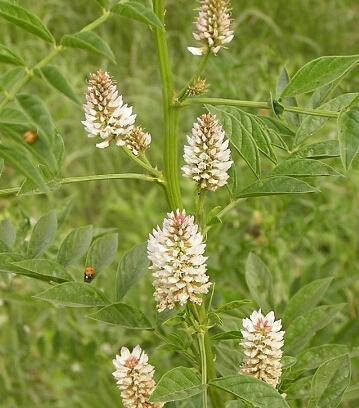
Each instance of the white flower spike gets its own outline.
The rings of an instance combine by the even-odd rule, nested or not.
[[[280,330],[282,329],[281,320],[275,321],[275,316],[273,311],[269,312],[265,317],[260,310],[252,313],[249,319],[243,319],[243,330],[241,330],[243,337],[242,345],[244,352],[244,363],[241,369],[241,374],[253,376],[271,385],[275,388],[278,384],[280,380],[282,369],[281,359],[282,357],[282,347],[284,343],[284,336],[285,332]]]
[[[116,358],[112,361],[116,369],[113,374],[117,381],[117,385],[121,391],[121,395],[123,402],[124,408],[161,408],[165,405],[162,403],[150,403],[149,399],[155,387],[154,374],[155,371],[153,366],[148,363],[148,357],[138,344],[131,353],[125,346],[121,350],[121,354],[116,356]]]
[[[188,49],[192,54],[197,56],[204,55],[210,52],[217,55],[221,48],[225,47],[234,38],[234,34],[232,27],[230,0],[201,0],[200,8],[198,17],[196,21],[196,30],[193,34],[194,39],[201,42],[204,45],[200,48],[192,47],[188,47]]]
[[[228,171],[233,163],[230,159],[231,153],[229,147],[229,141],[225,139],[225,132],[215,116],[210,114],[205,114],[198,118],[193,127],[191,136],[188,136],[188,144],[184,148],[184,159],[186,163],[182,168],[184,176],[191,178],[199,184],[200,188],[214,191],[226,184],[229,178]]]
[[[99,137],[104,140],[96,145],[99,148],[107,148],[113,141],[118,145],[123,144],[123,138],[132,131],[136,119],[136,115],[132,113],[132,108],[123,102],[123,98],[119,93],[115,83],[111,76],[106,72],[100,70],[90,75],[86,100],[84,107],[85,115],[85,121],[81,121],[84,125],[89,137]]]
[[[160,312],[166,309],[171,309],[177,304],[184,305],[189,301],[193,302],[200,305],[202,301],[201,295],[207,293],[211,284],[206,273],[207,268],[206,263],[207,258],[204,255],[206,245],[203,242],[203,237],[199,230],[199,226],[195,224],[193,216],[186,215],[185,211],[178,211],[168,214],[163,223],[162,230],[158,226],[150,236],[148,242],[148,256],[152,264],[155,291],[154,295],[157,302],[157,307]]]

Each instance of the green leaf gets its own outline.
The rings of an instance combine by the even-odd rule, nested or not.
[[[88,225],[76,229],[70,232],[64,240],[61,245],[58,253],[57,260],[58,262],[66,267],[74,263],[80,259],[86,253],[90,246],[93,234],[93,229],[92,225]]]
[[[119,265],[116,278],[116,299],[121,300],[125,296],[129,289],[139,281],[148,271],[150,263],[147,256],[147,248],[146,244],[142,244],[135,247],[124,255]]]
[[[284,66],[281,71],[277,81],[276,92],[276,98],[277,96],[279,102],[281,102],[281,100],[280,96],[289,83],[290,82],[290,78],[286,68]],[[300,126],[300,119],[298,114],[296,113],[288,113],[284,112],[284,115],[286,115],[291,123],[296,127]],[[291,97],[286,99],[285,104],[288,106],[298,106],[297,101],[295,97]]]
[[[292,177],[284,176],[273,176],[258,181],[248,187],[237,194],[237,198],[253,197],[266,196],[288,194],[299,194],[304,193],[319,192],[316,188],[301,180]]]
[[[316,307],[310,312],[296,318],[290,324],[286,331],[285,348],[286,354],[293,354],[289,351],[295,351],[302,350],[313,336],[321,329],[328,325],[343,308],[346,304],[338,304],[334,305],[328,305]]]
[[[253,377],[241,375],[234,375],[217,379],[210,381],[210,385],[212,385],[230,393],[252,405],[256,408],[289,408],[288,404],[278,391],[270,385],[260,380]]]
[[[10,219],[5,219],[0,222],[0,241],[4,243],[8,248],[11,248],[14,244],[16,240],[16,229],[12,223]]]
[[[202,392],[203,387],[200,378],[194,369],[183,367],[177,367],[165,373],[159,381],[150,398],[150,402],[165,402],[183,400],[189,398]]]
[[[216,115],[223,127],[230,142],[257,177],[259,177],[261,173],[259,151],[256,142],[252,133],[252,128],[246,128],[242,121],[241,111],[234,108],[226,107],[220,107],[206,106],[206,109],[212,114]],[[251,124],[250,119],[249,122]]]
[[[282,366],[283,370],[286,370],[292,367],[296,364],[297,360],[295,357],[289,356],[283,356],[282,359]]]
[[[286,392],[288,400],[298,399],[303,400],[307,400],[310,391],[312,376],[307,376],[297,380],[294,382],[292,382],[286,390]]]
[[[107,8],[108,4],[108,0],[95,0],[101,7],[106,8]]]
[[[80,103],[78,98],[71,85],[56,66],[51,65],[47,65],[40,70],[41,73],[47,82],[53,87],[61,93],[68,97],[72,101],[79,105]]]
[[[215,313],[229,313],[233,311],[233,310],[240,309],[245,306],[251,305],[252,303],[252,301],[247,299],[242,299],[244,300],[232,301],[221,306],[216,309],[215,308]]]
[[[340,150],[341,157],[343,165],[346,170],[349,170],[356,154],[358,153],[359,147],[359,110],[350,110],[345,112],[344,112],[339,116],[338,123],[338,135]]]
[[[30,258],[35,258],[41,256],[49,247],[53,242],[55,238],[57,230],[57,218],[55,210],[54,210],[40,218],[34,227],[33,231],[30,238],[28,249],[27,253]]]
[[[29,121],[27,117],[23,114],[23,112],[17,109],[11,108],[5,108],[0,111],[0,124],[9,125],[25,125],[29,123]]]
[[[327,141],[323,141],[308,145],[299,150],[298,153],[299,156],[304,157],[316,159],[322,159],[336,157],[340,156],[339,144],[337,140],[329,140]]]
[[[328,176],[337,176],[342,175],[330,166],[324,163],[317,160],[309,159],[289,159],[280,163],[272,172],[273,175],[280,175],[296,177]]]
[[[325,294],[331,283],[334,278],[330,277],[329,278],[319,279],[312,282],[299,289],[295,294],[290,300],[285,310],[283,318],[284,325],[289,325],[296,318],[302,315],[311,311],[321,300]]]
[[[112,324],[122,327],[130,329],[152,329],[152,325],[145,315],[140,311],[130,306],[123,303],[114,303],[103,308],[96,312],[89,315],[90,318]]]
[[[45,136],[50,146],[53,141],[55,133],[55,127],[50,114],[46,106],[42,100],[38,96],[34,95],[21,94],[17,95],[17,99],[21,107],[26,115],[38,128]]]
[[[294,372],[299,373],[309,370],[312,370],[318,367],[325,362],[331,359],[340,355],[346,354],[348,351],[348,347],[343,344],[324,344],[319,346],[318,346],[307,349],[300,353],[297,357],[297,361],[293,369]]]
[[[47,301],[54,304],[70,307],[95,307],[104,306],[109,303],[104,294],[93,286],[85,283],[73,282],[67,282],[52,287],[35,296],[36,298]]]
[[[113,6],[111,10],[114,13],[128,18],[136,20],[140,22],[159,29],[164,30],[163,25],[155,13],[151,9],[136,1],[132,1],[122,0]]]
[[[16,149],[10,148],[0,144],[0,157],[1,157],[10,163],[16,168],[24,175],[28,178],[36,185],[37,185],[40,191],[47,192],[49,191],[48,187],[42,174],[38,167],[33,164],[28,158],[26,150],[18,147]]]
[[[296,145],[301,144],[305,140],[311,136],[321,128],[327,122],[329,118],[325,117],[317,116],[311,116],[309,115],[305,117],[296,133],[295,142]],[[318,110],[339,112],[344,109],[350,106],[358,97],[359,93],[348,93],[339,96],[321,105]]]
[[[0,159],[0,177],[1,177],[4,167],[4,161],[1,157]]]
[[[272,277],[270,272],[267,267],[264,263],[258,256],[253,253],[250,253],[247,258],[245,276],[248,287],[251,295],[256,302],[264,311],[268,312],[273,309],[273,301],[272,296],[273,290]]]
[[[98,35],[91,31],[85,31],[69,35],[65,35],[62,40],[62,45],[72,48],[77,48],[86,50],[90,52],[104,56],[111,60],[112,62],[116,63],[115,56],[112,51],[108,44]]]
[[[104,236],[98,238],[94,241],[89,250],[86,261],[86,266],[90,266],[94,268],[97,274],[98,273],[110,266],[116,254],[118,247],[118,233],[113,234],[108,234]]]
[[[308,408],[336,408],[340,403],[344,393],[350,384],[351,370],[350,360],[348,355],[343,355],[334,358],[322,364],[317,370],[313,377],[311,387]]]
[[[0,63],[4,63],[14,65],[24,66],[25,64],[24,60],[23,59],[8,48],[1,44],[0,45]]]
[[[63,266],[54,261],[46,259],[34,259],[30,260],[25,260],[18,262],[12,263],[17,267],[32,272],[31,277],[36,278],[36,275],[40,275],[37,277],[41,280],[51,281],[61,283],[73,280],[70,274],[66,272]]]
[[[211,335],[211,339],[214,341],[231,340],[233,340],[242,339],[243,337],[241,331],[237,330],[231,330],[233,331],[221,332],[216,334],[212,336]]]
[[[27,74],[23,71],[25,70],[21,67],[17,66],[10,69],[0,76],[0,91],[3,90],[8,89],[21,77],[19,76],[23,77]]]
[[[284,98],[303,93],[307,93],[332,82],[344,75],[348,71],[356,64],[359,62],[359,55],[355,55],[351,56],[324,56],[309,62],[305,65],[297,72],[284,90],[281,96]]]
[[[41,21],[38,17],[34,15],[24,8],[10,3],[6,1],[0,1],[0,14],[3,18],[21,28],[48,42],[53,43],[55,42],[54,38],[45,25]]]

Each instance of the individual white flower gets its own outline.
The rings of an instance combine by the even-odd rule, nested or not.
[[[281,359],[282,357],[282,347],[284,343],[284,336],[285,332],[280,330],[282,329],[281,320],[275,321],[275,316],[273,311],[269,312],[265,317],[260,310],[252,313],[249,319],[247,318],[243,319],[243,330],[241,330],[243,337],[242,345],[244,352],[244,362],[241,370],[241,374],[253,376],[275,387],[277,386],[280,380],[282,369]]]
[[[127,134],[118,140],[118,144],[126,147],[136,156],[145,152],[149,147],[151,143],[151,135],[147,132],[143,131],[141,127],[136,126]]]
[[[207,258],[203,255],[205,251],[206,246],[203,242],[203,237],[194,221],[194,217],[186,214],[185,210],[181,211],[169,213],[163,223],[162,229],[158,226],[150,236],[148,242],[148,256],[152,264],[155,291],[154,295],[157,302],[158,310],[172,309],[176,304],[184,305],[189,301],[199,304],[203,303],[200,295],[208,293],[209,288],[211,284],[206,273],[207,268],[206,263]]]
[[[218,188],[224,186],[229,178],[228,171],[233,163],[230,159],[229,141],[225,139],[225,133],[222,127],[219,123],[215,115],[207,114],[202,114],[197,120],[193,127],[191,135],[187,137],[188,143],[184,148],[184,159],[187,164],[181,168],[185,176],[191,178],[198,183],[201,188],[214,191]]]
[[[131,353],[128,348],[122,347],[120,355],[117,355],[113,362],[116,369],[112,374],[116,378],[118,387],[121,391],[121,395],[123,402],[124,408],[162,408],[164,404],[162,403],[150,403],[149,399],[155,387],[154,374],[155,370],[153,366],[148,363],[148,356],[138,344]]]
[[[95,145],[100,148],[107,148],[113,140],[119,146],[122,142],[122,138],[132,131],[135,121],[136,115],[132,113],[132,108],[123,102],[122,94],[121,96],[114,81],[110,75],[100,69],[95,73],[91,74],[89,80],[86,98],[86,102],[83,107],[85,112],[85,121],[81,121],[84,125],[89,137],[95,137],[99,136],[104,141]]]
[[[188,50],[194,55],[203,55],[211,52],[216,55],[221,49],[231,42],[234,37],[234,33],[232,29],[231,10],[229,0],[201,0],[201,3],[198,17],[196,21],[196,32],[192,33],[194,38],[203,44],[202,48],[188,47]]]

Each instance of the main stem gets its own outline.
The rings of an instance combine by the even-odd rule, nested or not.
[[[199,346],[201,357],[201,368],[202,380],[202,384],[204,388],[202,394],[202,400],[203,408],[207,408],[208,406],[207,383],[207,362],[206,357],[205,338],[205,334],[202,330],[199,334]]]
[[[156,31],[156,38],[157,48],[160,65],[160,71],[162,83],[163,106],[164,122],[164,171],[166,190],[169,203],[172,210],[183,208],[179,182],[178,144],[178,108],[172,105],[172,96],[174,92],[172,77],[170,66],[166,34],[165,30],[157,28]],[[164,17],[165,13],[164,0],[154,0],[153,5],[156,14],[164,26]]]
[[[164,29],[156,29],[156,41],[159,59],[162,84],[165,135],[164,148],[165,186],[170,207],[174,210],[183,207],[179,181],[178,146],[178,134],[179,108],[173,102],[174,89],[170,67],[166,33]],[[216,371],[208,332],[207,328],[203,334],[203,341],[201,341],[201,357],[202,375],[204,370],[207,385],[209,380],[216,378]],[[164,0],[153,0],[154,11],[164,26],[164,17],[165,13]],[[215,389],[209,387],[209,392],[213,407],[218,408],[223,407],[223,402]],[[207,320],[204,310],[204,314],[200,319],[202,322]],[[204,404],[207,404],[207,397],[204,395]]]

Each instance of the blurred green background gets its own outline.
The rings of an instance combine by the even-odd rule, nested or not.
[[[244,278],[244,265],[249,252],[253,251],[265,260],[273,274],[278,317],[289,296],[304,284],[320,277],[333,276],[337,278],[325,297],[328,303],[348,303],[341,316],[327,329],[320,331],[313,344],[336,342],[359,347],[358,291],[359,161],[345,177],[315,180],[322,193],[310,195],[246,200],[226,216],[225,223],[212,229],[208,237],[209,273],[216,284],[216,303],[249,297]],[[113,356],[122,345],[135,346],[138,342],[149,352],[159,374],[182,362],[173,352],[165,357],[151,333],[134,333],[89,320],[84,311],[58,308],[30,297],[46,288],[46,284],[24,278],[1,282],[0,333],[0,407],[121,407],[119,393],[111,376]],[[236,37],[228,49],[210,61],[207,72],[211,96],[266,101],[274,90],[278,75],[284,64],[291,74],[306,62],[319,56],[357,54],[359,41],[359,4],[357,0],[279,0],[273,1],[233,0]],[[61,208],[71,202],[71,209],[59,232],[56,248],[68,231],[81,225],[92,224],[98,228],[116,228],[119,232],[119,248],[116,263],[92,283],[112,295],[117,264],[126,250],[145,241],[152,228],[161,222],[167,210],[165,198],[156,186],[134,181],[106,181],[65,186],[47,199],[43,196],[0,198],[0,220],[10,217],[15,225],[26,227],[25,219],[32,223],[51,208]],[[54,61],[76,90],[80,98],[85,99],[87,75],[101,67],[112,72],[127,103],[132,104],[140,122],[152,133],[153,141],[148,157],[161,168],[162,120],[160,80],[152,32],[145,26],[120,17],[114,17],[96,31],[110,44],[116,55],[117,66],[83,51],[68,50]],[[65,142],[66,152],[63,176],[139,171],[118,148],[96,149],[93,140],[88,138],[80,122],[83,118],[82,110],[35,78],[26,88],[26,92],[38,95],[45,101]],[[75,32],[102,14],[95,0],[22,0],[17,2],[40,17],[57,39],[67,33]],[[168,0],[167,25],[176,84],[180,89],[194,71],[197,60],[186,51],[187,45],[194,45],[192,33],[196,2],[188,0]],[[0,42],[21,54],[30,65],[47,55],[48,46],[25,32],[1,20]],[[143,311],[154,309],[150,276],[126,296],[126,301],[139,304]],[[353,360],[353,388],[346,395],[344,407],[356,407],[359,403],[357,360]],[[0,181],[0,188],[20,185],[23,177],[7,165]],[[182,143],[201,108],[184,111],[180,124]],[[359,90],[359,77],[357,68],[341,85],[339,93]],[[181,180],[186,206],[192,211],[194,194],[192,182]],[[245,186],[253,179],[245,166],[238,163],[239,184]],[[336,125],[330,122],[315,139],[331,139]],[[227,199],[226,191],[210,197],[212,206],[222,203]],[[71,272],[79,281],[83,278],[84,264],[79,263]],[[340,160],[334,159],[328,162],[340,169]],[[9,68],[0,65],[0,76]],[[302,97],[299,104],[308,104],[308,98]]]

